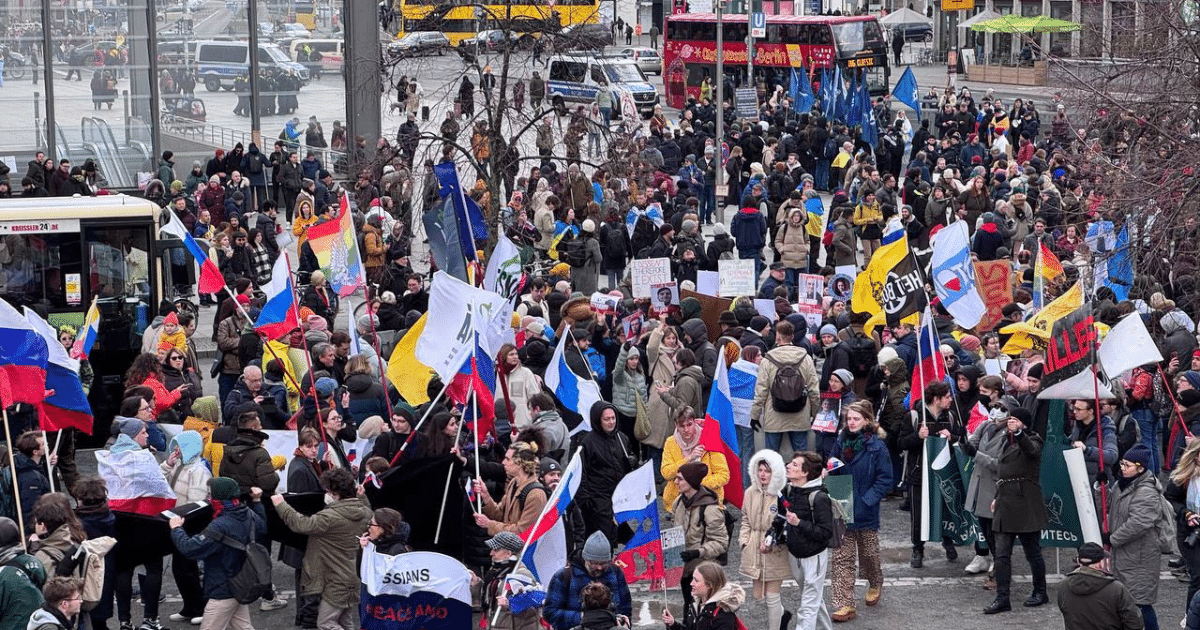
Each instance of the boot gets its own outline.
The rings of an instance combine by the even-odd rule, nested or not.
[[[1040,589],[1035,589],[1027,599],[1022,603],[1026,607],[1033,607],[1040,606],[1049,602],[1048,595],[1044,587]]]
[[[1005,595],[998,595],[996,599],[989,606],[983,610],[983,614],[995,614],[997,613],[1011,611],[1011,606],[1008,597]]]
[[[910,566],[913,568],[923,568],[923,558],[924,554],[923,549],[913,549],[910,559]]]

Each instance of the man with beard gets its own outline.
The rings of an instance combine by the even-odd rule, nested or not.
[[[611,542],[600,532],[595,532],[586,541],[580,559],[571,561],[569,566],[556,572],[548,585],[543,616],[556,630],[569,630],[581,624],[583,608],[582,592],[589,583],[598,582],[608,587],[612,593],[613,605],[619,616],[624,616],[628,627],[628,618],[632,613],[631,595],[623,571],[612,562]]]

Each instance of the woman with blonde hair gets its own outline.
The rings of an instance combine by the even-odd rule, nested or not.
[[[1193,597],[1200,589],[1200,545],[1190,545],[1184,544],[1189,534],[1200,529],[1200,439],[1190,441],[1183,452],[1170,476],[1164,495],[1174,508],[1175,512],[1178,545],[1190,579],[1188,584],[1186,601],[1191,602]]]
[[[852,476],[854,522],[848,524],[843,545],[834,551],[831,563],[832,619],[838,622],[848,621],[855,618],[855,578],[859,564],[868,582],[868,588],[865,600],[866,606],[875,606],[880,600],[883,580],[878,533],[880,525],[880,502],[892,487],[893,474],[889,452],[883,440],[885,434],[876,423],[873,406],[868,401],[858,401],[848,405],[844,426],[830,453],[844,464],[831,471],[830,475],[848,475]]]
[[[786,621],[781,627],[784,611],[781,596],[782,580],[791,577],[787,548],[782,536],[784,522],[777,510],[780,494],[787,481],[784,461],[777,451],[766,449],[754,454],[748,462],[747,471],[751,484],[744,495],[739,540],[741,548],[741,575],[752,580],[754,599],[766,599],[768,628],[787,627]]]

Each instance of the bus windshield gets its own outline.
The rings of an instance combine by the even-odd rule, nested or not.
[[[876,21],[858,21],[836,24],[832,25],[839,58],[852,57],[863,51],[871,51],[886,47],[886,42],[881,29]]]

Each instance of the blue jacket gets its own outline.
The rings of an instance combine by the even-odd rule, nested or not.
[[[735,240],[736,246],[739,251],[755,251],[760,250],[766,245],[767,223],[761,212],[756,208],[740,208],[730,223],[729,233]]]
[[[596,581],[608,586],[612,593],[612,606],[617,613],[631,618],[632,612],[631,595],[623,573],[616,565],[612,565],[598,578],[594,578],[588,574],[582,560],[572,562],[569,566],[556,572],[549,584],[543,610],[543,617],[557,630],[568,630],[581,624],[583,607],[581,590],[591,582]]]
[[[876,436],[867,436],[863,450],[858,453],[852,461],[844,462],[844,466],[832,472],[833,475],[852,475],[854,494],[854,522],[847,525],[848,530],[880,529],[880,502],[893,485],[893,472],[889,453],[883,441]],[[841,458],[843,438],[847,435],[844,430],[839,436],[831,452],[832,456]]]
[[[194,536],[188,536],[182,528],[171,529],[172,540],[181,554],[190,559],[204,562],[204,590],[206,598],[219,600],[234,598],[229,586],[230,579],[240,571],[245,560],[245,552],[237,550],[210,537],[209,532],[218,532],[230,539],[245,543],[250,541],[250,527],[254,526],[256,540],[265,541],[267,537],[265,512],[260,502],[252,502],[249,509],[243,503],[227,508],[202,532]]]

